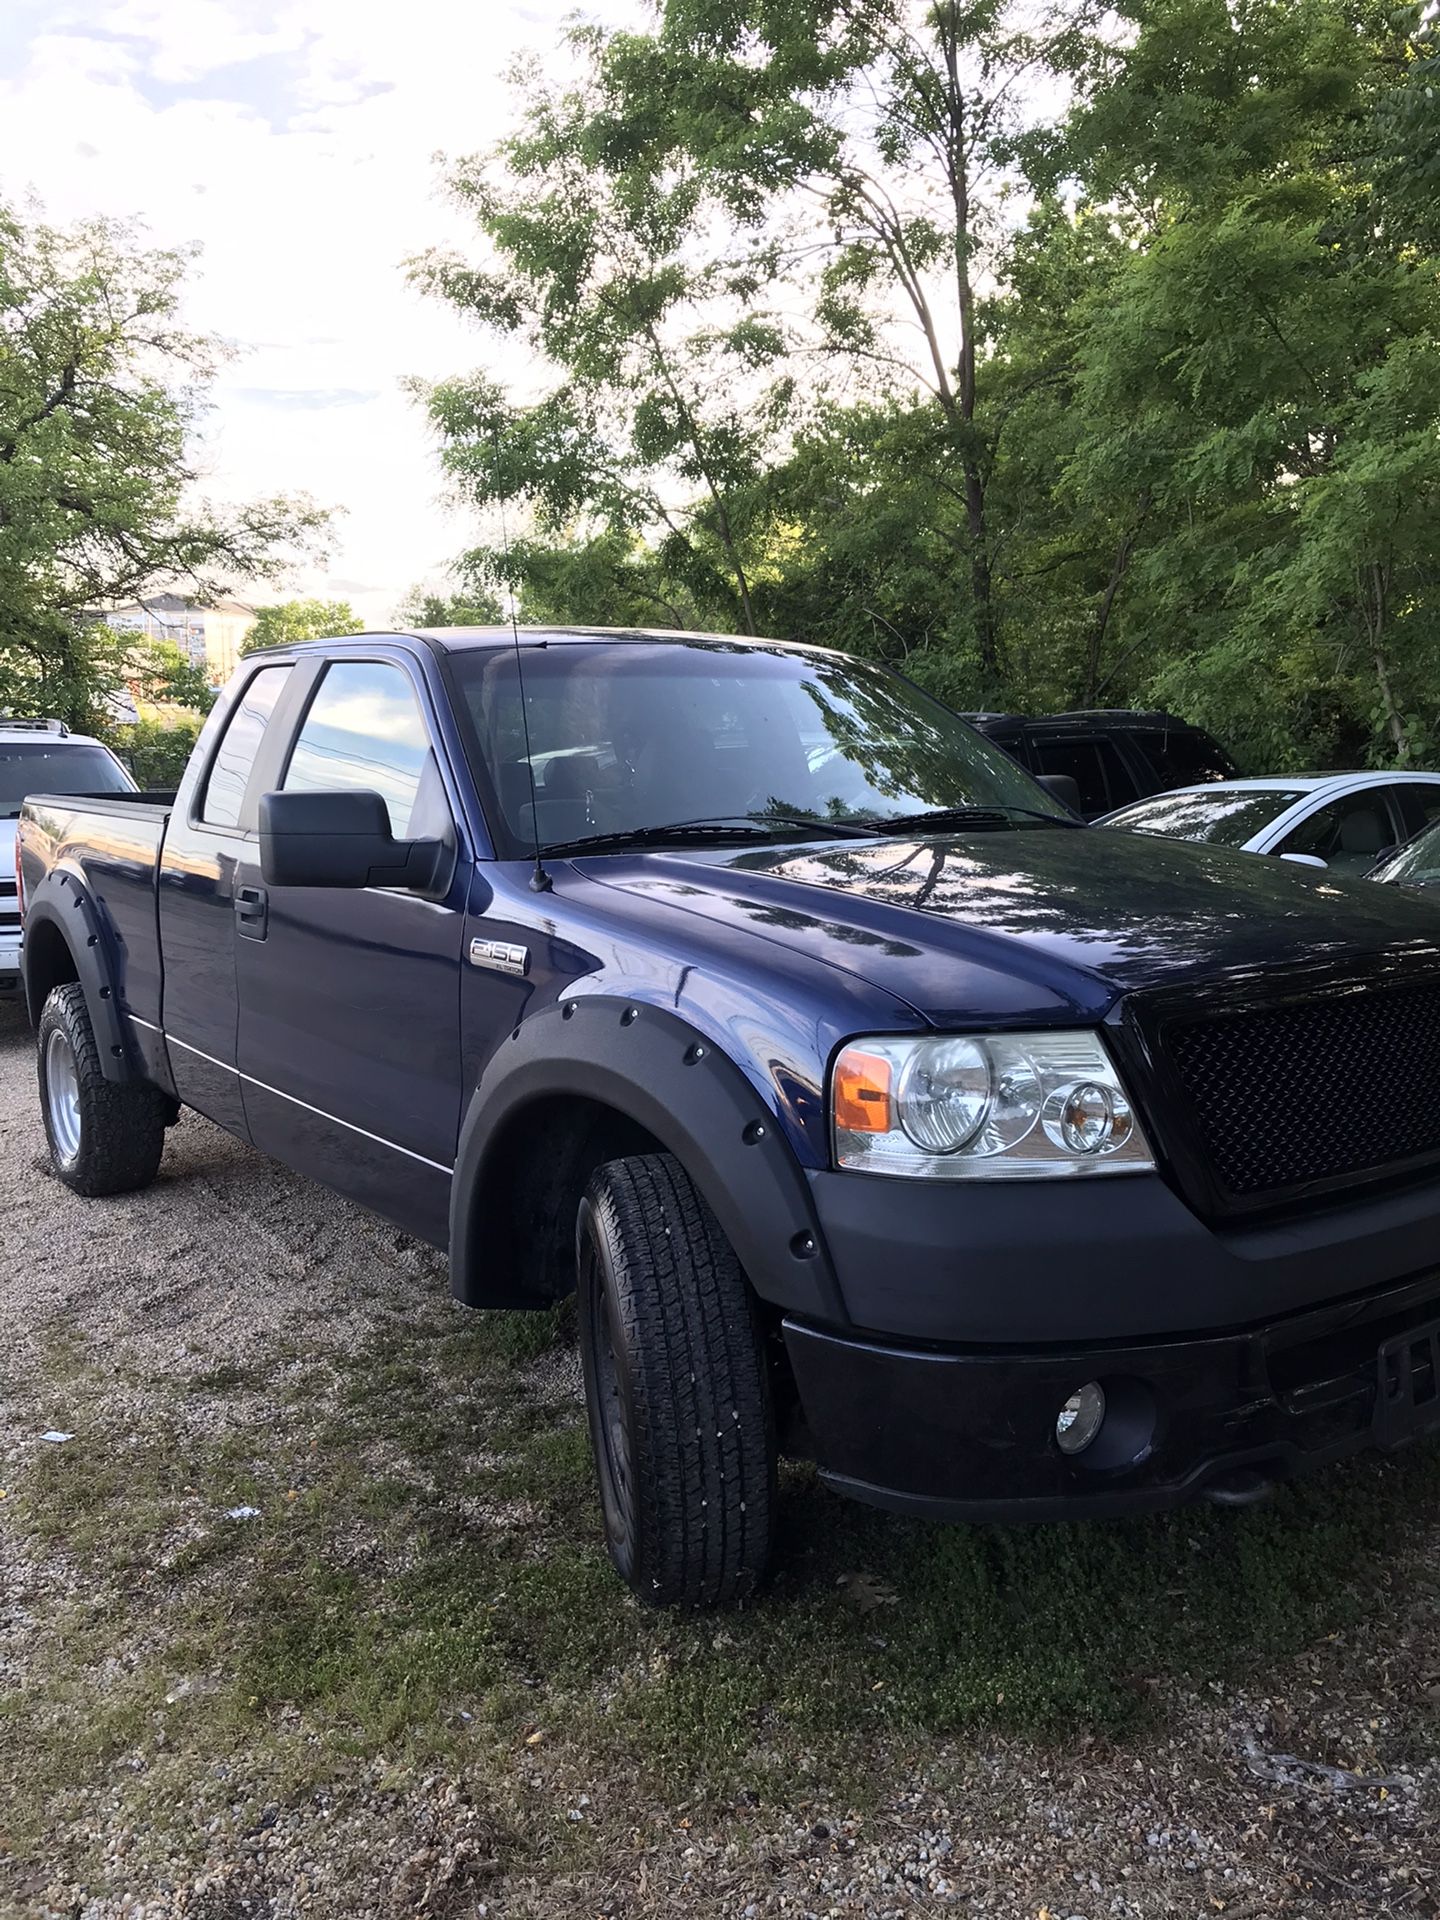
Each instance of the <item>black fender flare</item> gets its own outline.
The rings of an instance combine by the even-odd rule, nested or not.
[[[450,1227],[451,1287],[458,1300],[474,1306],[536,1305],[518,1290],[513,1256],[492,1227],[506,1196],[497,1186],[501,1144],[510,1125],[537,1101],[566,1096],[598,1103],[644,1128],[685,1167],[725,1232],[759,1297],[783,1309],[834,1324],[848,1324],[843,1299],[803,1172],[774,1114],[745,1075],[715,1042],[663,1007],[588,994],[550,1007],[522,1023],[489,1060],[463,1119],[452,1188]]]
[[[105,1079],[121,1084],[138,1076],[122,1022],[116,992],[118,973],[112,939],[100,912],[82,880],[65,868],[56,868],[46,875],[25,904],[22,966],[27,1006],[32,1025],[37,1025],[48,990],[43,980],[36,977],[37,955],[46,943],[35,938],[40,929],[53,928],[69,955],[85,997]]]

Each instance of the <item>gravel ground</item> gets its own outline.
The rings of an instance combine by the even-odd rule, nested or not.
[[[30,1919],[120,1920],[511,1916],[892,1916],[933,1913],[1096,1920],[1103,1916],[1440,1915],[1440,1627],[1432,1610],[1410,1606],[1363,1621],[1245,1679],[1162,1681],[1148,1732],[1122,1743],[1078,1731],[1067,1745],[1004,1736],[896,1741],[882,1789],[857,1808],[810,1775],[788,1800],[706,1800],[680,1779],[662,1800],[626,1771],[587,1774],[575,1752],[540,1742],[515,1754],[479,1755],[472,1770],[422,1776],[372,1752],[298,1794],[265,1777],[266,1758],[236,1758],[233,1783],[196,1782],[165,1819],[136,1823],[128,1784],[151,1763],[138,1748],[69,1783],[42,1851],[9,1852],[0,1797],[0,1913]],[[46,1171],[28,1031],[15,1013],[0,1009],[0,1202],[6,1275],[0,1289],[0,1483],[19,1496],[50,1425],[172,1419],[177,1380],[190,1382],[182,1416],[224,1442],[234,1428],[272,1417],[268,1403],[195,1390],[215,1368],[262,1360],[279,1345],[354,1358],[399,1311],[427,1331],[452,1323],[441,1260],[189,1116],[175,1129],[157,1186],[131,1199],[85,1204],[62,1190]],[[141,1587],[105,1588],[65,1547],[11,1524],[20,1500],[0,1501],[0,1747],[17,1779],[59,1734],[58,1723],[35,1709],[41,1666],[78,1622],[113,1637],[93,1684],[134,1663],[155,1638]],[[535,1393],[574,1405],[574,1354],[562,1349],[537,1368]],[[1424,1513],[1402,1547],[1440,1566],[1440,1522]],[[216,1256],[243,1233],[243,1264]]]

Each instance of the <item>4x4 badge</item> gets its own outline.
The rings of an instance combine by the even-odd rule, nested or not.
[[[494,940],[475,938],[470,942],[469,957],[471,964],[515,976],[525,976],[529,963],[529,950],[526,946]]]

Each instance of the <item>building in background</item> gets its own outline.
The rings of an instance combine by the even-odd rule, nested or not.
[[[139,634],[176,645],[195,664],[204,667],[212,684],[223,685],[235,668],[243,643],[255,626],[255,608],[235,599],[222,599],[206,607],[173,593],[161,593],[105,610],[94,610],[93,616],[119,632]]]

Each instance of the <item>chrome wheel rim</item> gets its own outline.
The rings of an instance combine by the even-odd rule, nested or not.
[[[50,1033],[45,1054],[45,1082],[46,1108],[51,1137],[58,1158],[66,1165],[78,1156],[81,1138],[80,1092],[77,1067],[73,1051],[64,1034],[57,1030]]]

